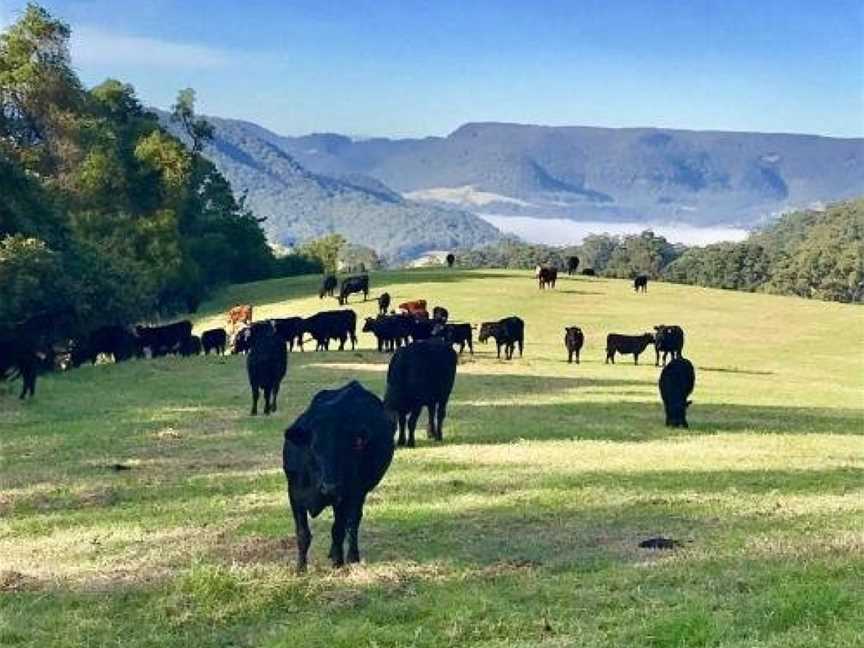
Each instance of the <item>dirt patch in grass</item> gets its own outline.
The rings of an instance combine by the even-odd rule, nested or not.
[[[231,564],[251,565],[272,564],[293,564],[297,549],[296,538],[292,536],[277,538],[254,535],[240,538],[236,538],[236,534],[232,532],[222,532],[217,537],[214,552],[221,561]]]
[[[4,570],[0,572],[0,593],[12,593],[39,589],[39,581],[35,578],[14,570]]]

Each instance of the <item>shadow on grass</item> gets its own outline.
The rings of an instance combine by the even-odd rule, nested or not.
[[[700,371],[726,373],[750,375],[772,375],[776,372],[771,371],[753,370],[749,370],[730,367],[708,367],[698,366],[696,370]]]
[[[689,429],[672,429],[664,426],[665,416],[659,397],[654,402],[596,402],[517,405],[499,402],[482,405],[460,403],[457,397],[447,412],[452,428],[457,426],[458,433],[449,439],[459,443],[480,443],[485,444],[506,443],[521,439],[541,440],[572,439],[623,441],[646,441],[687,436],[742,432],[776,434],[823,434],[864,435],[860,411],[848,409],[701,404],[696,401],[688,411]],[[619,396],[618,390],[611,390],[610,395]],[[448,436],[445,422],[445,441]]]

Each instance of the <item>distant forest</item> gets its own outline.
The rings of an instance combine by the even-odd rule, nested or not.
[[[460,252],[458,263],[464,267],[532,268],[538,264],[553,264],[561,268],[567,268],[567,258],[574,255],[580,258],[580,269],[591,268],[600,276],[630,278],[643,273],[657,279],[706,287],[765,292],[840,302],[864,302],[864,198],[832,205],[823,211],[801,211],[788,214],[739,243],[721,243],[700,247],[675,245],[649,231],[630,236],[590,235],[579,246],[555,247],[528,244],[513,240],[480,249]]]

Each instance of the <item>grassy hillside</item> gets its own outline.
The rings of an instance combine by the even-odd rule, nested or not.
[[[517,313],[526,320],[527,351],[523,359],[499,363],[489,345],[461,363],[442,446],[420,438],[417,450],[400,450],[382,484],[369,499],[361,535],[362,565],[339,573],[327,566],[330,513],[314,521],[311,573],[301,578],[293,574],[294,538],[280,466],[281,432],[317,391],[355,377],[382,395],[387,358],[372,351],[373,338],[363,333],[359,352],[292,354],[277,417],[251,419],[242,357],[156,360],[85,368],[40,380],[36,401],[20,404],[6,385],[0,391],[0,645],[248,646],[861,646],[864,618],[864,311],[852,306],[654,283],[646,295],[635,295],[627,281],[579,278],[562,280],[557,290],[540,294],[528,272],[425,270],[372,275],[373,293],[387,289],[397,302],[418,297],[448,306],[453,318],[476,321]],[[688,331],[685,352],[698,368],[689,432],[665,429],[652,354],[640,364],[603,365],[606,332],[642,332],[659,323],[679,323]],[[257,317],[310,313],[336,304],[313,296],[316,277],[234,286],[203,307],[197,329],[221,322],[228,304],[254,302]],[[587,337],[581,366],[564,363],[563,326],[580,324]],[[638,541],[658,534],[685,541],[680,551],[653,552],[637,548]],[[353,305],[361,316],[374,311],[371,303]]]

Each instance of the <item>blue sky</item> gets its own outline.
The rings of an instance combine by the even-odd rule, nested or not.
[[[114,0],[46,1],[42,4],[73,26],[73,61],[85,82],[92,85],[110,76],[132,83],[145,103],[166,108],[183,86],[197,89],[200,112],[250,120],[284,134],[331,131],[363,136],[442,136],[467,121],[506,121],[560,125],[641,126],[809,133],[864,137],[864,3],[859,0],[676,0],[524,0],[520,2],[473,0],[355,0],[347,2],[252,0],[143,0],[132,2]],[[14,19],[26,3],[22,0],[0,0],[0,25]]]

